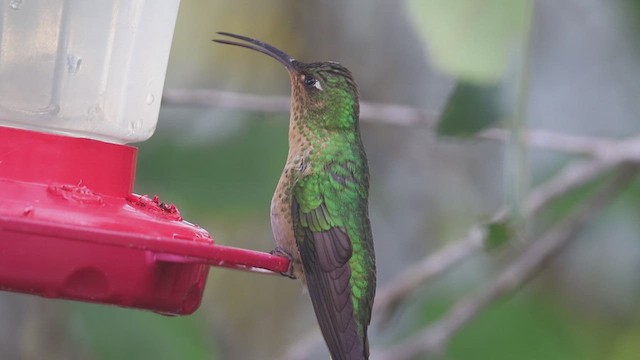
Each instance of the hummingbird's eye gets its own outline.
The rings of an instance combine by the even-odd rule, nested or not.
[[[304,83],[307,87],[314,87],[317,82],[317,80],[312,76],[305,76]]]
[[[309,88],[313,87],[319,90],[323,90],[322,87],[317,79],[310,75],[306,75],[303,81],[306,87]]]

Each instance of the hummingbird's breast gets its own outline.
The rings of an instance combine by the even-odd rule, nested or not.
[[[304,274],[294,232],[292,214],[291,210],[292,206],[292,191],[295,184],[299,179],[303,178],[312,172],[312,167],[309,160],[311,148],[307,141],[301,136],[291,136],[290,140],[288,158],[271,201],[271,224],[273,235],[278,246],[288,252],[293,257],[293,271],[296,278],[301,279],[304,283]]]

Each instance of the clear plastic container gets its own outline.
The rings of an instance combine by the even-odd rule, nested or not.
[[[156,127],[171,42],[180,0],[2,0],[0,11],[0,125],[89,138],[121,144],[146,140],[152,135]]]

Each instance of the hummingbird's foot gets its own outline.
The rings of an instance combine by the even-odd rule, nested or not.
[[[292,255],[281,247],[277,245],[277,247],[269,253],[272,255],[279,256],[287,258],[289,261],[289,267],[287,271],[285,272],[281,272],[281,275],[288,277],[292,279],[296,279],[296,275],[295,277],[293,270],[293,266],[294,260]]]

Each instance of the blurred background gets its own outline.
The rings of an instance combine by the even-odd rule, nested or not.
[[[354,72],[363,101],[406,105],[437,113],[444,110],[459,115],[440,125],[440,136],[430,127],[362,122],[362,132],[372,171],[370,211],[378,262],[378,282],[381,288],[411,264],[463,236],[471,226],[506,204],[517,204],[528,189],[550,177],[575,156],[533,148],[526,151],[499,142],[474,138],[470,133],[488,125],[547,130],[561,133],[619,139],[640,133],[640,2],[595,0],[491,0],[409,1],[353,0],[339,2],[268,0],[183,0],[178,17],[165,89],[211,89],[263,95],[289,96],[288,75],[278,62],[256,53],[210,42],[217,30],[261,38],[303,61],[337,60]],[[0,347],[3,359],[279,359],[317,327],[310,301],[296,280],[212,268],[201,308],[191,317],[175,318],[139,311],[0,293]],[[496,302],[453,338],[444,359],[640,359],[640,185],[638,181],[606,210],[530,284],[509,298]],[[162,201],[176,203],[184,218],[207,229],[218,243],[264,251],[274,248],[269,219],[269,203],[287,154],[287,114],[164,104],[155,136],[139,145],[136,193],[160,194]],[[455,300],[488,282],[506,261],[503,249],[480,253],[428,284],[416,289],[391,320],[382,326],[374,321],[370,331],[373,353],[407,338],[447,311]],[[549,220],[577,201],[573,192],[555,203],[545,215]],[[311,347],[305,359],[327,359],[323,344]],[[523,245],[517,243],[502,245],[507,249]]]

